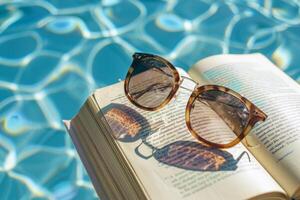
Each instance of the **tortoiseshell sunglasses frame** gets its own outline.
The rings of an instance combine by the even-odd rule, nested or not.
[[[207,145],[218,148],[229,148],[237,144],[241,141],[248,135],[250,131],[258,121],[266,121],[267,115],[255,105],[247,99],[238,93],[226,87],[217,85],[200,85],[194,81],[196,85],[190,97],[186,106],[185,115],[186,124],[193,137],[194,137],[199,141]],[[133,61],[128,71],[124,84],[124,89],[126,97],[128,98],[130,102],[139,108],[148,111],[155,111],[160,109],[167,105],[175,95],[184,79],[194,80],[187,77],[181,76],[179,74],[175,67],[167,60],[159,56],[151,54],[143,53],[134,53],[133,56]],[[248,120],[244,129],[234,140],[229,143],[225,144],[214,143],[207,140],[199,136],[196,132],[191,126],[190,115],[193,103],[201,93],[212,90],[221,91],[225,93],[229,94],[235,97],[241,101],[249,111],[249,115]],[[167,97],[159,106],[155,107],[148,107],[138,104],[131,95],[129,91],[129,82],[135,67],[139,67],[137,66],[138,61],[144,58],[151,58],[163,63],[173,72],[174,84],[170,93]]]

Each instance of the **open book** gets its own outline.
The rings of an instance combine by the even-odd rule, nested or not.
[[[180,73],[191,77],[201,84],[216,84],[228,87],[240,93],[254,103],[268,115],[268,119],[264,122],[255,126],[250,135],[255,136],[255,145],[249,146],[243,142],[229,149],[217,149],[202,144],[195,140],[187,129],[184,118],[185,108],[190,92],[180,89],[174,99],[166,106],[158,111],[144,111],[131,104],[124,94],[124,82],[120,82],[113,85],[96,90],[87,100],[78,113],[71,121],[64,121],[68,130],[98,194],[101,199],[196,199],[208,199],[212,200],[229,199],[286,199],[291,198],[300,199],[300,86],[285,74],[261,54],[250,54],[248,55],[219,55],[210,57],[200,61],[194,65],[188,73],[179,68]],[[183,87],[195,87],[186,80]],[[218,129],[218,123],[214,124]]]

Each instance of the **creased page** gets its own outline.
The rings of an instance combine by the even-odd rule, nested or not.
[[[227,199],[233,200],[248,199],[256,196],[267,197],[275,197],[275,199],[285,199],[284,191],[280,187],[248,151],[244,146],[240,144],[232,148],[224,150],[210,147],[196,141],[187,129],[185,122],[185,109],[190,93],[189,91],[181,88],[175,98],[167,105],[159,111],[144,111],[131,104],[125,96],[123,90],[123,82],[98,90],[94,95],[106,119],[112,130],[113,137],[117,140],[122,150],[131,164],[135,172],[149,195],[152,199],[216,199],[214,200]],[[229,130],[214,121],[208,123],[213,124],[220,132]],[[190,83],[184,83],[186,87],[190,87]],[[208,114],[207,119],[214,119]]]
[[[256,135],[261,145],[259,148],[250,148],[250,150],[287,192],[290,196],[294,195],[300,184],[300,167],[299,163],[300,153],[300,88],[298,84],[285,74],[266,58],[260,54],[252,54],[248,55],[222,55],[210,57],[199,62],[191,69],[190,74],[193,76],[200,74],[212,83],[226,86],[242,94],[254,103],[268,115],[268,119],[263,123],[256,126],[252,133]]]

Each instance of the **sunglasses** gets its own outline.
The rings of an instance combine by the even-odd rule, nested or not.
[[[217,85],[200,85],[188,77],[180,76],[179,73],[173,65],[165,59],[159,56],[143,53],[135,53],[133,56],[133,61],[128,71],[124,85],[125,93],[130,102],[139,108],[148,111],[156,111],[167,105],[174,96],[180,87],[191,91],[192,93],[186,106],[185,115],[186,125],[193,136],[199,141],[207,145],[219,148],[228,148],[235,145],[244,139],[257,122],[266,120],[267,115],[261,110],[247,99],[231,89]],[[195,86],[193,90],[182,86],[182,84],[185,79],[195,82]]]

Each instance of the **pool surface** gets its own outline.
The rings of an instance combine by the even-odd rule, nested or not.
[[[123,79],[131,62],[132,53],[138,51],[159,54],[165,57],[177,65],[187,69],[198,60],[211,55],[225,53],[243,53],[260,52],[267,56],[294,79],[300,82],[300,18],[299,1],[283,0],[242,0],[219,1],[201,0],[180,0],[163,1],[155,0],[135,1],[104,0],[100,2],[95,0],[87,1],[44,0],[10,1],[0,1],[0,196],[0,200],[29,199],[96,199],[97,197],[92,185],[62,124],[62,119],[70,119],[77,111],[89,94],[96,88],[108,85]]]

